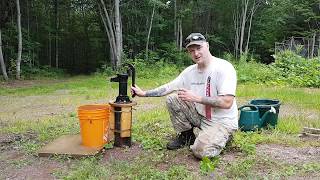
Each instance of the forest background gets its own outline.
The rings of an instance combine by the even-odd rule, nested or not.
[[[319,139],[299,136],[304,127],[320,128],[320,50],[320,0],[235,0],[231,1],[217,0],[50,0],[0,0],[0,152],[0,179],[111,179],[191,179],[212,179],[212,175],[226,179],[256,179],[260,177],[271,179],[319,179],[320,165]],[[38,158],[37,154],[39,149],[58,137],[81,133],[76,108],[83,104],[104,103],[116,97],[118,86],[107,78],[120,71],[123,63],[129,62],[135,64],[137,75],[137,84],[143,88],[150,89],[170,81],[192,62],[190,58],[183,47],[183,40],[190,32],[200,32],[208,38],[212,54],[232,62],[237,71],[237,105],[243,105],[253,99],[260,98],[280,99],[281,103],[278,126],[274,129],[268,129],[255,132],[236,132],[233,139],[218,159],[205,159],[200,161],[194,158],[187,148],[176,151],[167,151],[165,147],[171,136],[175,135],[165,104],[165,97],[152,99],[147,98],[135,99],[139,101],[133,115],[132,135],[134,146],[129,149],[112,148],[111,142],[105,146],[106,152],[93,158],[73,159],[66,157]]]
[[[192,63],[183,47],[183,40],[190,32],[201,32],[206,36],[211,46],[212,53],[216,56],[225,58],[234,63],[237,68],[240,81],[249,81],[253,82],[270,81],[277,83],[285,81],[298,86],[304,86],[319,87],[319,72],[320,22],[320,2],[316,0],[237,0],[233,1],[213,0],[192,0],[188,1],[180,0],[171,1],[155,0],[109,0],[8,0],[2,0],[0,4],[0,60],[3,79],[29,79],[47,76],[57,76],[63,74],[87,74],[95,72],[105,72],[110,73],[120,67],[123,62],[140,62],[151,68],[155,62],[165,62],[164,64],[174,64],[182,68]],[[291,38],[289,37],[302,37],[306,39],[305,45],[296,46],[293,53],[275,54],[276,49],[275,44]],[[306,56],[301,56],[301,51],[305,50],[307,45],[307,52],[312,51]],[[303,72],[307,77],[296,78]],[[250,62],[244,66],[238,62]],[[257,76],[262,71],[263,77]],[[273,64],[267,67],[263,64]]]

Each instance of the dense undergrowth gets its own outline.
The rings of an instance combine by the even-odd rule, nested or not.
[[[320,88],[320,58],[306,59],[290,51],[285,51],[274,56],[275,58],[275,62],[267,65],[258,62],[258,60],[246,55],[241,56],[240,59],[234,59],[229,53],[222,58],[231,62],[237,70],[238,84],[261,84],[285,86],[302,87],[309,87]],[[171,57],[167,56],[160,58],[154,55],[154,58],[147,62],[142,59],[127,60],[127,62],[135,64],[140,77],[151,79],[155,77],[163,77],[172,76],[179,73],[181,71],[188,65],[192,63],[191,59],[185,56],[182,56],[189,61],[189,64],[185,61],[180,60],[182,55],[176,55],[176,57]],[[111,76],[112,72],[107,68],[99,72],[103,72],[103,73]],[[167,58],[176,58],[178,63],[175,63]]]
[[[271,64],[267,65],[259,63],[255,60],[246,58],[246,56],[241,57],[239,62],[233,61],[235,66],[237,70],[238,80],[239,83],[265,84],[274,85],[288,85],[296,87],[313,87],[320,88],[320,58],[308,59],[302,57],[294,53],[289,51],[285,51],[274,56],[275,58],[275,62]]]
[[[320,58],[318,57],[311,59],[304,58],[290,51],[285,51],[274,55],[275,62],[267,65],[265,64],[259,63],[259,60],[255,59],[251,56],[243,55],[239,59],[235,59],[231,54],[226,54],[223,58],[231,62],[235,67],[237,71],[238,83],[251,84],[283,85],[287,85],[295,87],[309,87],[320,88]],[[192,60],[186,54],[186,53],[170,50],[170,46],[163,46],[164,50],[151,53],[147,62],[138,55],[135,59],[125,59],[123,63],[130,63],[135,64],[138,76],[147,79],[152,79],[156,76],[158,80],[162,78],[175,76],[180,72],[188,65],[192,64]],[[31,67],[23,66],[23,79],[35,79],[54,78],[58,79],[66,75],[64,71],[58,69],[45,66],[41,67]],[[112,69],[110,66],[105,65],[97,70],[97,74],[100,74],[110,76],[116,73]],[[125,71],[125,69],[123,68],[117,71]]]

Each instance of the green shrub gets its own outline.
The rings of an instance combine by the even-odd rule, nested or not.
[[[303,87],[320,87],[320,60],[317,58],[311,59],[307,59],[300,56],[290,51],[285,51],[281,53],[280,53],[275,56],[275,62],[272,66],[280,70],[280,74],[279,75],[285,78],[288,83],[294,86]]]
[[[161,78],[174,77],[178,75],[180,70],[183,68],[171,63],[167,63],[161,60],[156,62],[150,63],[145,61],[141,59],[135,59],[134,63],[136,68],[136,72],[138,73],[139,77],[147,79],[153,79],[156,77]]]
[[[180,51],[176,46],[175,43],[163,43],[162,45],[161,43],[159,50],[157,50],[158,55],[164,59],[164,62],[167,62],[175,64],[179,66],[187,66],[192,64],[193,63],[191,58],[184,50]]]
[[[275,58],[275,62],[268,65],[259,63],[254,59],[251,56],[243,55],[237,60],[229,54],[224,55],[225,59],[230,60],[234,65],[237,72],[238,82],[240,83],[259,84],[282,85],[290,85],[296,87],[320,87],[320,62],[319,58],[309,59],[304,58],[290,51],[284,51],[274,56]]]
[[[278,69],[271,66],[255,62],[256,61],[243,62],[243,61],[236,64],[235,63],[235,67],[237,72],[238,82],[240,83],[244,83],[265,84],[281,84],[283,80],[284,79],[280,76],[279,75],[279,71]]]

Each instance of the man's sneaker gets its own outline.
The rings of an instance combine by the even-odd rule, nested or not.
[[[183,148],[184,146],[188,145],[188,146],[193,144],[195,140],[195,136],[193,132],[193,129],[190,129],[190,130],[182,132],[172,141],[167,144],[167,149],[172,150]]]

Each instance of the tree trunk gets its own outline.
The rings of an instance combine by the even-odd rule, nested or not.
[[[255,10],[255,0],[254,2],[251,9],[250,18],[248,30],[247,39],[245,51],[245,55],[246,54],[248,53],[250,38],[251,33],[251,29],[252,21]]]
[[[117,62],[116,57],[116,43],[115,38],[114,31],[111,20],[110,18],[104,2],[103,0],[100,0],[99,9],[101,12],[100,14],[107,34],[110,46],[110,56],[112,63],[113,68],[115,71]]]
[[[240,32],[239,25],[239,15],[237,11],[237,10],[236,11],[235,9],[233,18],[234,24],[235,33],[234,48],[234,55],[236,59],[238,59],[239,45],[239,36]],[[237,8],[235,8],[238,9],[238,5]]]
[[[27,37],[29,42],[31,41],[30,38],[30,14],[29,1],[27,0],[26,2],[27,8],[26,6],[27,10]],[[29,67],[32,67],[33,65],[33,59],[31,57],[31,50],[29,47],[28,51]]]
[[[51,33],[49,29],[48,34],[48,51],[49,63],[49,67],[53,66],[52,65],[52,43],[51,38],[52,40],[51,35]]]
[[[119,6],[120,0],[115,0],[115,29],[116,45],[116,60],[117,60],[116,64],[117,68],[119,68],[121,64],[121,54],[122,56],[121,42],[122,36],[120,28],[121,28],[120,23],[120,10]]]
[[[55,31],[56,29],[55,36],[55,64],[57,69],[59,66],[59,39],[58,41],[59,35],[59,17],[58,4],[58,0],[55,0],[55,24],[56,28]]]
[[[178,40],[177,25],[177,0],[174,0],[174,35],[176,43],[176,47],[178,47]]]
[[[248,4],[249,0],[244,0],[244,7],[242,7],[241,22],[241,26],[240,41],[240,48],[239,46],[240,54],[244,53],[243,52],[243,43],[245,30],[246,20],[247,12]]]
[[[317,35],[319,35],[318,38],[318,55],[320,61],[320,33]],[[320,7],[320,2],[319,4],[319,9]]]
[[[123,49],[123,38],[122,33],[123,35],[122,31],[123,33],[122,29],[123,27],[122,26],[122,22],[121,13],[119,14],[120,20],[120,36],[121,34],[120,39],[120,43],[121,55],[122,57]]]
[[[149,28],[147,37],[146,48],[145,57],[147,61],[148,59],[148,50],[149,46],[148,48],[149,44],[149,41],[151,32],[153,21],[155,10],[156,4],[154,4],[152,14],[151,16]]]
[[[182,26],[182,21],[180,18],[178,21],[178,26],[179,40],[179,51],[182,51],[183,41]]]
[[[3,76],[6,81],[8,81],[8,76],[6,71],[6,67],[4,61],[2,50],[2,43],[1,32],[1,28],[0,31],[0,63]]]
[[[21,17],[20,8],[20,4],[19,0],[16,0],[17,10],[17,22],[18,38],[18,54],[16,62],[16,79],[20,80],[21,70],[21,63],[22,47],[22,40],[21,23]]]
[[[316,32],[314,32],[312,42],[311,56],[312,59],[314,56],[315,45],[316,39]]]

